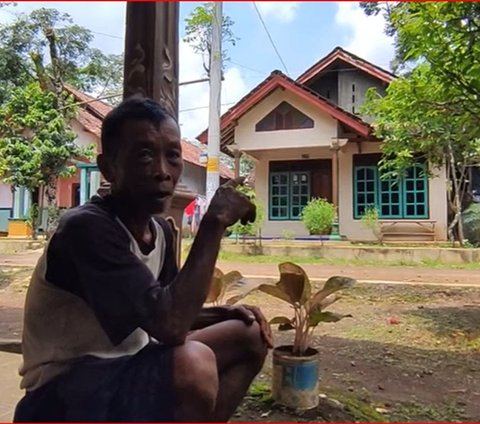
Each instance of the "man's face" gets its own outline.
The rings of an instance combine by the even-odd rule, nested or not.
[[[122,126],[119,144],[121,146],[115,158],[111,159],[102,158],[102,162],[106,162],[102,168],[109,168],[103,170],[105,177],[112,183],[112,193],[129,202],[136,208],[151,214],[163,212],[168,206],[174,192],[175,187],[183,170],[183,163],[179,127],[173,119],[168,118],[157,128],[149,122],[142,120],[136,120],[128,121]]]

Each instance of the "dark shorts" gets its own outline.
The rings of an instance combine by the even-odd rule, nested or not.
[[[20,401],[15,411],[14,422],[154,422],[174,422],[174,409],[175,405],[173,365],[173,349],[151,344],[137,354],[132,356],[113,359],[101,359],[89,356],[81,359],[75,363],[69,371],[36,390],[27,393]]]

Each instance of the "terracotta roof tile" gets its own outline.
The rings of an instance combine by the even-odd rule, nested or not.
[[[65,85],[65,89],[74,96],[78,103],[84,103],[81,107],[87,110],[92,114],[95,115],[97,118],[102,119],[112,110],[112,107],[106,103],[100,100],[96,100],[95,98],[80,91],[69,85]]]
[[[87,131],[100,138],[102,122],[106,115],[112,110],[111,106],[88,95],[70,86],[66,86],[65,89],[73,95],[77,102],[85,104],[79,104],[79,110],[76,119],[83,127]],[[189,163],[195,165],[200,166],[205,168],[207,166],[200,162],[200,154],[205,150],[185,140],[182,140],[182,151],[184,160]],[[222,178],[227,179],[233,178],[233,172],[225,165],[221,162],[220,167],[220,174]]]

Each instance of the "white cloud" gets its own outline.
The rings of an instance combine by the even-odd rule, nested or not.
[[[298,7],[300,6],[300,2],[289,1],[285,2],[269,1],[262,1],[260,2],[255,2],[256,6],[264,17],[273,18],[281,22],[287,23],[293,21],[296,15]]]
[[[350,33],[344,47],[349,51],[384,68],[389,68],[389,64],[394,55],[393,40],[384,33],[385,21],[381,15],[375,16],[367,16],[360,7],[358,2],[337,2],[338,9],[335,16],[336,23],[350,28]]]
[[[209,82],[205,82],[180,87],[179,109],[182,111],[179,115],[179,121],[181,126],[182,136],[193,139],[203,131],[208,125]],[[247,87],[240,69],[236,67],[231,67],[226,70],[222,84],[222,93],[221,100],[223,113],[249,91]],[[181,41],[179,51],[179,60],[180,68],[179,77],[180,83],[206,77],[202,62],[202,56],[194,52],[191,46]]]

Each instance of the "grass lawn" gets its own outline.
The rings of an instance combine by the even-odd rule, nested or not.
[[[251,263],[272,263],[276,264],[287,261],[302,264],[335,265],[346,265],[367,266],[371,267],[380,266],[390,266],[394,267],[403,266],[407,266],[423,268],[444,269],[480,269],[480,262],[465,263],[457,264],[447,264],[440,261],[435,261],[425,260],[420,263],[405,261],[386,261],[382,260],[374,261],[350,259],[342,259],[334,258],[330,259],[311,256],[306,257],[296,256],[251,255],[229,252],[222,250],[219,255],[219,261],[225,261]]]

